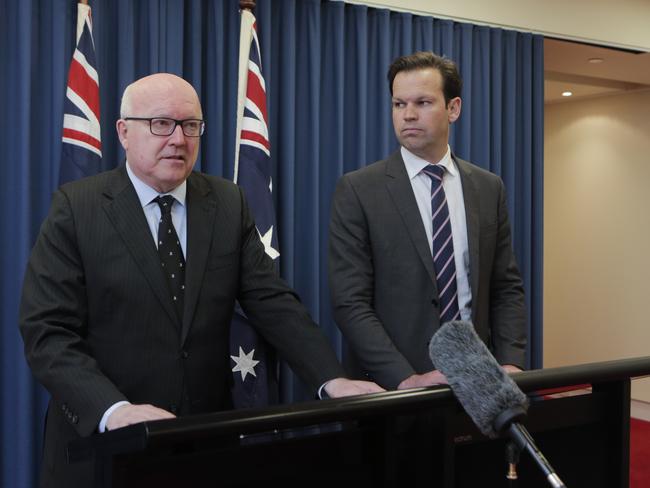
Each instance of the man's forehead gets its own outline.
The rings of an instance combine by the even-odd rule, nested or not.
[[[410,82],[419,81],[434,81],[438,82],[442,81],[442,75],[438,69],[430,67],[425,68],[421,68],[417,69],[400,71],[395,77],[394,82],[397,82],[407,80]]]
[[[393,85],[394,96],[399,96],[399,92],[403,90],[407,91],[412,95],[414,91],[419,91],[428,92],[432,90],[437,90],[442,88],[442,78],[438,70],[432,69],[425,69],[408,71],[404,71],[397,74],[394,80]]]
[[[200,105],[196,99],[192,97],[184,97],[176,93],[168,96],[162,95],[158,95],[148,92],[145,96],[134,99],[134,106],[138,111],[143,112],[143,111],[152,116],[161,116],[170,115],[174,113],[182,113],[191,116],[196,116],[201,114],[201,109]]]
[[[133,93],[133,105],[135,109],[153,116],[162,116],[169,115],[173,112],[181,112],[190,116],[199,116],[201,112],[200,104],[196,95],[192,90],[186,90],[164,86],[153,86],[149,87],[144,87]]]

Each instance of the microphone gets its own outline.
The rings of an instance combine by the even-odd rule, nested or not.
[[[506,372],[501,368],[484,343],[477,335],[472,324],[468,322],[457,321],[444,324],[433,336],[429,345],[429,353],[434,366],[445,375],[456,397],[482,433],[491,438],[496,438],[500,434],[505,422],[525,417],[528,406],[528,399]],[[495,426],[495,420],[508,412],[512,415],[508,418],[504,418]]]
[[[429,355],[436,369],[443,373],[456,397],[479,430],[485,435],[492,438],[507,434],[520,449],[526,449],[536,461],[553,487],[560,488],[566,487],[539,450],[527,430],[518,422],[525,418],[529,404],[528,398],[497,362],[484,343],[477,335],[472,324],[464,321],[454,321],[443,324],[433,336],[429,345]]]

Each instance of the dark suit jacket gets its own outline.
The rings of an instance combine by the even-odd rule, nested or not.
[[[428,355],[428,343],[439,326],[438,294],[430,249],[415,197],[399,150],[386,159],[345,175],[339,180],[333,201],[330,228],[329,261],[329,280],[335,319],[352,349],[346,360],[348,371],[367,376],[385,388],[396,388],[401,381],[415,373],[422,374],[435,368]],[[500,363],[524,366],[526,335],[526,318],[522,283],[512,250],[511,237],[503,184],[500,178],[465,161],[454,158],[460,172],[466,213],[470,262],[470,284],[472,295],[472,317],[477,333],[490,347]]]
[[[111,405],[123,399],[135,403],[150,403],[180,415],[216,411],[229,405],[229,326],[236,299],[261,334],[287,359],[295,371],[314,387],[344,373],[327,341],[293,293],[276,274],[272,261],[265,253],[240,188],[223,179],[192,172],[187,181],[187,240],[185,305],[182,323],[176,315],[154,242],[133,186],[124,167],[66,185],[54,194],[51,209],[35,244],[26,272],[20,314],[20,327],[25,343],[26,356],[37,379],[44,384],[52,396],[46,421],[42,485],[59,487],[88,486],[91,466],[66,465],[65,448],[70,440],[96,432],[101,417]]]

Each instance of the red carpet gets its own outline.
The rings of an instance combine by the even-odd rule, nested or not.
[[[630,432],[630,488],[650,488],[650,422],[639,420],[631,417]]]

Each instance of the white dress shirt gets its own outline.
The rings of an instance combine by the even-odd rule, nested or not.
[[[159,205],[153,200],[159,196],[168,195],[174,196],[175,200],[171,210],[172,220],[175,229],[180,241],[184,256],[186,256],[187,228],[186,193],[187,185],[186,181],[168,193],[161,194],[138,178],[131,169],[127,161],[126,167],[128,175],[134,187],[140,201],[154,241],[157,248],[158,242],[157,236],[159,224],[161,217],[161,213]]]

